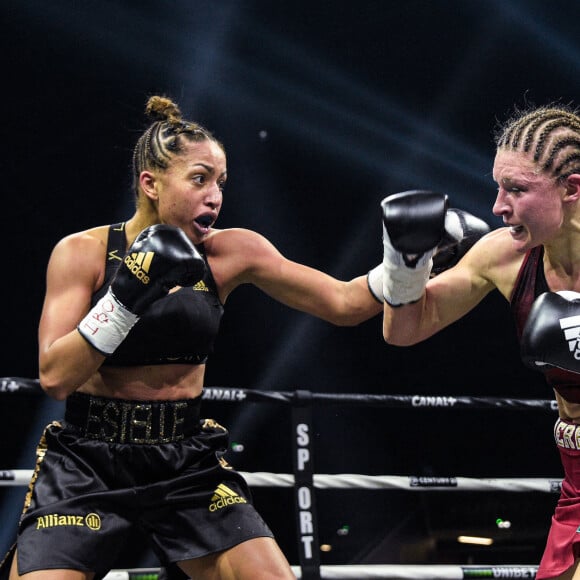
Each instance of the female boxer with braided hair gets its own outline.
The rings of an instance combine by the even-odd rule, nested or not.
[[[355,325],[381,312],[382,304],[375,299],[382,286],[381,270],[344,282],[285,258],[268,240],[254,232],[239,228],[220,230],[213,228],[221,209],[227,173],[225,149],[206,128],[184,119],[177,105],[168,98],[156,96],[149,98],[146,111],[153,121],[137,141],[133,157],[133,183],[137,210],[127,221],[71,234],[56,244],[48,265],[46,294],[39,327],[39,365],[41,386],[49,395],[66,402],[64,421],[51,424],[41,437],[36,466],[19,526],[16,552],[5,559],[0,574],[11,566],[10,579],[22,578],[76,580],[98,578],[107,572],[123,548],[123,542],[136,528],[147,534],[162,564],[196,579],[278,579],[294,577],[270,530],[253,507],[246,483],[222,458],[228,446],[227,431],[212,420],[199,421],[205,363],[214,343],[227,297],[238,285],[251,283],[282,303],[338,325]],[[455,209],[453,217],[465,226],[441,247],[439,268],[449,267],[481,232],[474,217]]]
[[[346,283],[287,259],[261,235],[244,229],[214,229],[221,207],[227,175],[225,149],[206,128],[183,119],[179,107],[168,98],[157,96],[149,98],[146,109],[153,121],[139,139],[134,150],[133,171],[136,211],[127,221],[71,234],[55,245],[48,265],[46,294],[39,327],[40,385],[49,396],[66,401],[65,418],[48,426],[39,445],[36,466],[19,526],[15,555],[4,559],[5,571],[12,561],[10,579],[22,578],[76,580],[100,577],[111,568],[127,537],[138,528],[147,534],[163,565],[176,564],[190,577],[198,579],[278,579],[295,577],[271,532],[252,505],[246,481],[222,458],[228,446],[226,429],[211,420],[200,421],[200,405],[205,365],[218,331],[226,298],[238,285],[250,283],[286,305],[340,325],[354,325],[380,313],[382,307],[369,292],[365,275]]]
[[[441,219],[439,206],[428,193],[396,194],[383,200],[383,237],[384,251],[383,290],[385,298],[384,337],[389,343],[405,346],[424,340],[460,318],[473,308],[492,290],[497,289],[511,304],[525,362],[544,372],[548,383],[554,389],[559,411],[555,437],[564,468],[564,482],[536,579],[580,580],[580,373],[580,357],[577,353],[580,300],[580,115],[572,107],[552,105],[518,112],[498,130],[493,176],[499,187],[492,213],[502,217],[505,225],[481,238],[455,267],[429,280],[430,256],[434,234]],[[399,223],[404,220],[413,233],[408,236],[421,241],[422,247],[413,247],[400,233]],[[414,269],[408,266],[410,252],[416,263]]]

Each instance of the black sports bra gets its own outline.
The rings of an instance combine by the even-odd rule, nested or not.
[[[204,364],[211,352],[218,333],[224,309],[218,297],[216,285],[207,261],[203,245],[196,246],[206,263],[207,267],[205,277],[193,287],[183,287],[155,301],[141,316],[126,338],[112,354],[102,364],[110,366],[136,366],[166,364]],[[109,225],[105,278],[103,285],[92,297],[92,306],[105,294],[126,252],[127,243],[125,233],[125,223]]]

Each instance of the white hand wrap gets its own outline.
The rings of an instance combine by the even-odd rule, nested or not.
[[[118,301],[109,289],[79,324],[77,328],[81,335],[96,349],[103,354],[108,355],[112,354],[127,335],[139,318],[139,316],[129,311]]]
[[[380,303],[384,303],[383,288],[383,265],[382,263],[371,269],[367,274],[367,282],[369,290],[374,298]]]
[[[433,264],[433,256],[439,248],[434,248],[420,256],[415,267],[408,266],[411,256],[404,257],[403,254],[394,249],[383,225],[383,239],[384,253],[382,267],[377,266],[368,273],[367,278],[369,289],[375,298],[383,302],[384,300],[380,298],[379,289],[382,283],[382,294],[385,300],[392,306],[398,306],[418,301],[421,297],[430,275]],[[448,245],[461,241],[464,234],[462,225],[459,217],[454,210],[447,210],[445,217],[445,230],[448,240]]]
[[[425,253],[418,258],[415,267],[411,267],[406,264],[402,253],[395,251],[385,233],[383,242],[384,248],[384,254],[382,266],[383,270],[383,295],[387,303],[392,306],[399,306],[418,301],[423,294],[426,285],[429,279],[432,266],[432,258],[434,249]]]
[[[384,224],[383,225],[383,260],[382,264],[383,276],[383,295],[386,302],[392,306],[399,306],[418,301],[423,294],[426,285],[429,279],[433,262],[432,258],[435,248],[419,256],[405,256],[393,247]]]

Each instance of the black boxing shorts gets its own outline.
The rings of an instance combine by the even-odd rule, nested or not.
[[[161,563],[167,564],[199,557],[228,549],[249,539],[274,536],[253,506],[249,489],[243,477],[229,466],[223,457],[228,447],[228,431],[211,419],[199,419],[200,397],[192,400],[168,401],[129,401],[97,397],[76,393],[67,398],[64,423],[54,422],[45,429],[37,450],[37,459],[19,526],[17,543],[18,569],[20,575],[36,570],[61,568],[95,572],[99,575],[109,570],[122,552],[125,540],[135,531],[144,532]]]

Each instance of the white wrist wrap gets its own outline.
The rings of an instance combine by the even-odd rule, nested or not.
[[[81,335],[96,349],[106,355],[112,354],[127,335],[140,317],[126,309],[115,297],[109,289],[79,324],[77,328]]]
[[[374,298],[380,303],[384,303],[383,288],[383,267],[382,263],[371,269],[367,274],[367,282],[369,290]]]
[[[426,252],[420,256],[415,266],[411,267],[406,264],[402,253],[395,250],[385,232],[383,241],[384,249],[383,264],[383,295],[387,303],[394,307],[418,301],[422,296],[426,285],[429,279],[433,263],[432,258],[435,249]]]

